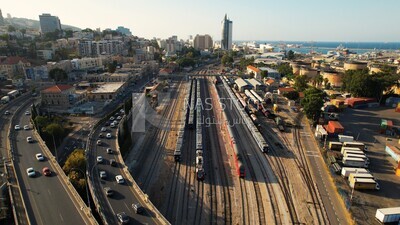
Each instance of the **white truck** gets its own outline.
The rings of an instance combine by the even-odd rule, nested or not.
[[[378,190],[380,189],[379,185],[374,179],[368,178],[355,178],[349,183],[351,188],[358,190]]]
[[[352,142],[354,141],[354,137],[352,136],[342,135],[338,135],[339,141],[340,142],[342,143],[347,142]]]
[[[378,221],[382,223],[389,223],[396,222],[400,221],[400,207],[393,207],[391,208],[385,208],[377,209],[376,214],[375,216]]]
[[[357,174],[366,173],[370,173],[367,169],[363,168],[346,167],[342,167],[341,173],[342,177],[348,178],[347,177],[352,173],[359,173]]]
[[[357,167],[368,168],[368,162],[364,159],[360,158],[348,157],[344,157],[342,160],[343,165],[347,167]]]

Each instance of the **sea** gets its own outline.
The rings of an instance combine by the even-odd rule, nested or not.
[[[335,51],[339,47],[348,49],[352,52],[359,54],[363,54],[367,52],[388,51],[393,51],[400,52],[400,42],[316,42],[312,41],[307,42],[301,41],[255,41],[256,43],[263,44],[270,44],[275,46],[274,51],[277,52],[283,50],[278,46],[283,44],[288,45],[299,45],[299,47],[291,48],[285,47],[286,51],[292,50],[292,51],[304,54],[309,53],[312,51],[319,53],[325,54],[329,51]],[[247,41],[235,41],[235,43],[242,43]]]

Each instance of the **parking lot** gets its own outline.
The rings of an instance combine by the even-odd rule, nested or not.
[[[380,186],[380,191],[354,191],[352,200],[350,202],[351,190],[344,179],[339,176],[334,177],[337,183],[339,191],[342,195],[347,196],[347,202],[354,217],[356,224],[379,224],[375,219],[376,208],[396,207],[400,206],[400,177],[395,175],[396,162],[385,151],[386,144],[394,145],[398,144],[399,139],[379,133],[381,119],[387,119],[392,120],[395,127],[400,127],[400,113],[396,113],[394,108],[380,107],[378,108],[356,109],[347,108],[344,112],[340,113],[340,117],[339,121],[343,126],[345,130],[345,134],[354,136],[355,140],[365,143],[368,147],[367,155],[370,159],[370,164],[368,168],[377,180]]]

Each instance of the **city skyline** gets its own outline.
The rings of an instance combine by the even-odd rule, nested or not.
[[[400,30],[395,28],[400,18],[396,11],[400,6],[400,2],[393,0],[388,0],[383,4],[376,1],[353,1],[349,2],[342,0],[331,2],[323,2],[312,0],[305,2],[290,0],[279,2],[255,0],[244,3],[224,0],[216,2],[208,0],[202,1],[201,4],[174,0],[167,2],[162,1],[134,3],[126,0],[120,1],[116,4],[111,4],[107,1],[89,1],[79,2],[72,0],[67,4],[61,4],[48,0],[37,2],[23,0],[18,2],[8,1],[2,4],[1,9],[4,15],[10,14],[15,17],[39,20],[39,16],[43,13],[49,13],[60,18],[63,24],[71,25],[83,29],[88,28],[95,29],[99,27],[103,30],[107,28],[116,29],[119,25],[130,29],[134,35],[147,38],[166,38],[176,34],[180,39],[187,39],[189,35],[208,34],[218,42],[221,38],[220,21],[226,13],[235,24],[233,35],[233,41],[244,40],[297,41],[327,41],[370,42],[379,41],[386,42],[395,42],[400,41]],[[92,13],[88,13],[87,9],[95,9]]]

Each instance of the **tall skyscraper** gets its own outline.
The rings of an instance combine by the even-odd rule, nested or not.
[[[222,22],[222,33],[221,44],[221,48],[224,50],[230,50],[232,47],[232,21],[228,19],[226,13],[224,19]]]
[[[56,16],[51,16],[51,14],[47,14],[43,13],[42,15],[39,15],[41,31],[42,33],[46,33],[53,32],[57,30],[61,31],[61,23],[58,17]]]
[[[211,49],[213,47],[213,43],[212,39],[210,35],[206,34],[207,35],[196,35],[194,39],[193,44],[194,48],[198,50],[202,50]]]
[[[4,20],[1,9],[0,10],[0,25],[4,25]]]

